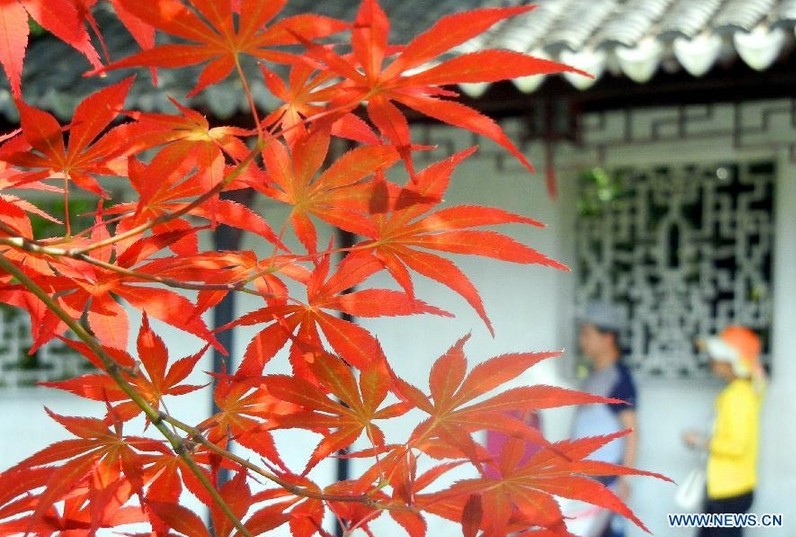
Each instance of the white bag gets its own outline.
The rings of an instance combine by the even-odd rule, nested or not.
[[[567,529],[573,536],[582,537],[598,537],[603,534],[608,524],[612,512],[605,508],[579,501],[565,498],[557,497],[565,522]]]
[[[684,480],[678,486],[675,498],[676,505],[684,511],[688,511],[692,512],[701,508],[704,504],[706,489],[706,473],[703,465],[691,470]]]

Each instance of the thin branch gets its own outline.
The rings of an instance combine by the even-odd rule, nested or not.
[[[369,506],[381,509],[390,509],[390,506],[375,501],[367,495],[331,495],[314,492],[292,484],[275,474],[264,469],[208,440],[200,429],[189,425],[165,413],[161,413],[159,418],[163,421],[188,434],[191,440],[216,454],[228,459],[246,468],[276,484],[297,496],[326,501],[362,503]]]
[[[13,276],[27,289],[43,302],[46,307],[61,319],[74,334],[87,345],[92,352],[100,359],[108,374],[134,403],[140,408],[153,424],[169,442],[175,452],[185,463],[198,480],[203,484],[219,507],[242,535],[249,537],[253,537],[190,455],[182,438],[175,434],[161,418],[161,413],[149,404],[146,400],[123,376],[119,366],[113,358],[106,352],[95,338],[82,325],[67,314],[65,310],[32,279],[4,256],[0,254],[0,268]]]
[[[168,414],[153,408],[122,375],[122,369],[87,330],[64,311],[38,284],[2,255],[0,255],[0,268],[13,276],[27,289],[35,295],[66,324],[69,329],[101,360],[107,372],[125,393],[144,413],[149,420],[164,436],[170,443],[175,451],[204,484],[206,478],[186,450],[184,440],[169,429],[168,424],[186,433],[191,441],[214,453],[230,460],[265,478],[297,496],[326,501],[361,503],[379,509],[394,510],[400,507],[375,501],[367,495],[332,495],[315,492],[292,484],[280,477],[209,441],[198,428],[191,426]],[[219,496],[219,506],[224,510],[225,501]],[[207,481],[212,488],[211,493],[218,491]]]
[[[224,178],[211,188],[183,207],[175,211],[164,213],[145,223],[119,234],[72,251],[73,254],[84,254],[96,249],[111,245],[117,242],[131,238],[141,234],[158,225],[166,223],[186,214],[222,192],[224,188],[234,181],[254,160],[263,148],[265,142],[259,138],[254,146],[246,157]]]
[[[0,245],[4,245],[36,254],[54,257],[67,257],[85,262],[111,272],[127,276],[134,279],[156,283],[173,288],[201,291],[208,290],[237,291],[261,297],[260,291],[244,287],[249,279],[234,283],[192,283],[171,278],[159,276],[130,269],[115,264],[102,261],[85,254],[75,253],[69,250],[43,246],[22,237],[0,237]]]

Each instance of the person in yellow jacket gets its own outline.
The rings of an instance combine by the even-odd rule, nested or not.
[[[687,432],[683,439],[689,446],[707,450],[707,492],[704,513],[746,513],[751,507],[757,482],[757,460],[759,440],[759,418],[765,375],[760,362],[761,343],[759,338],[751,329],[738,325],[726,327],[718,336],[710,337],[704,341],[714,375],[724,380],[727,384],[717,397],[715,404],[715,418],[712,437],[705,439],[695,432]],[[739,537],[743,535],[743,527],[702,527],[698,537]]]

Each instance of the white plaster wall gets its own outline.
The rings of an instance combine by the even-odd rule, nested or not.
[[[779,153],[779,167],[781,172],[777,186],[776,215],[776,239],[774,277],[775,309],[773,319],[773,376],[764,405],[761,428],[762,441],[759,465],[760,485],[753,510],[762,513],[783,513],[785,517],[785,527],[781,535],[796,535],[796,502],[793,495],[796,490],[796,395],[796,305],[796,279],[793,272],[796,265],[796,181],[796,167],[786,150]],[[766,531],[750,532],[753,537],[775,535],[777,530]]]
[[[64,391],[39,387],[0,389],[0,471],[10,467],[50,444],[74,437],[45,413],[45,407],[58,414],[69,416],[81,416],[102,417],[106,411],[103,403],[84,399]],[[210,415],[211,405],[208,392],[203,390],[177,398],[168,396],[164,398],[168,412],[186,422],[196,424]],[[154,331],[163,337],[169,346],[170,360],[174,360],[196,353],[203,344],[194,336],[170,327],[155,319],[149,319]],[[208,383],[208,377],[204,372],[212,369],[211,355],[207,352],[184,383],[201,385]],[[157,437],[157,431],[150,427],[149,433],[142,433],[143,420],[135,419],[125,425],[125,434]],[[198,500],[189,494],[183,494],[182,504],[198,513],[204,513],[204,508]],[[148,525],[128,525],[126,531],[146,531]],[[140,326],[140,315],[130,312],[131,326]],[[99,530],[98,535],[115,535],[109,530]],[[135,333],[130,340],[134,349]]]
[[[565,307],[557,298],[561,289],[565,289],[572,275],[549,267],[520,265],[466,256],[451,256],[471,279],[480,292],[495,332],[494,338],[463,299],[438,283],[418,278],[417,297],[441,306],[456,315],[454,320],[427,316],[402,319],[397,322],[392,319],[361,320],[376,332],[397,373],[422,389],[428,389],[428,374],[431,364],[463,335],[471,334],[465,349],[470,365],[504,353],[563,349],[559,320]],[[460,166],[445,197],[445,206],[475,203],[499,207],[540,220],[548,226],[544,229],[520,225],[503,226],[501,231],[555,259],[562,259],[562,245],[558,232],[561,205],[548,197],[543,179],[538,175],[532,175],[508,159],[503,170],[495,169],[491,158],[474,158]],[[539,364],[513,384],[561,384],[559,372],[566,358],[556,358]],[[569,426],[567,413],[553,412],[543,417],[545,426],[551,436],[564,437]],[[458,525],[429,516],[429,535],[458,535],[461,531]],[[400,535],[402,531],[383,516],[373,527],[376,535]],[[390,433],[406,438],[415,422],[408,422],[399,426],[388,427]],[[470,476],[465,470],[453,473],[445,482]],[[469,136],[454,139],[458,150],[470,141]],[[431,467],[433,461],[427,459],[419,462],[419,469]],[[490,145],[484,144],[483,151],[494,151]]]

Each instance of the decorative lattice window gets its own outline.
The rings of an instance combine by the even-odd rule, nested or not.
[[[94,366],[75,350],[59,340],[54,340],[41,347],[33,354],[29,353],[33,340],[31,334],[30,319],[22,310],[0,303],[0,388],[33,386],[38,382],[68,379],[92,370]],[[72,230],[76,232],[88,229],[94,221],[92,211],[97,207],[94,201],[73,195],[70,199],[69,210]],[[63,225],[32,214],[31,221],[34,237],[38,239],[44,239],[64,234]],[[64,212],[64,203],[62,199],[53,197],[43,200],[33,200],[41,209],[50,214],[62,216]]]
[[[33,344],[28,316],[20,310],[0,304],[0,377],[0,387],[17,387],[34,386],[37,382],[59,380],[75,377],[93,369],[92,365],[72,348],[60,341],[49,342],[32,354],[28,352]]]
[[[731,322],[753,327],[768,342],[772,308],[771,279],[774,232],[773,207],[775,168],[771,161],[744,163],[716,163],[618,168],[610,171],[592,170],[581,177],[577,228],[578,306],[581,310],[590,299],[609,299],[623,307],[627,322],[621,339],[627,351],[627,362],[640,374],[667,377],[701,375],[707,372],[707,357],[696,348],[697,337],[716,332]]]

